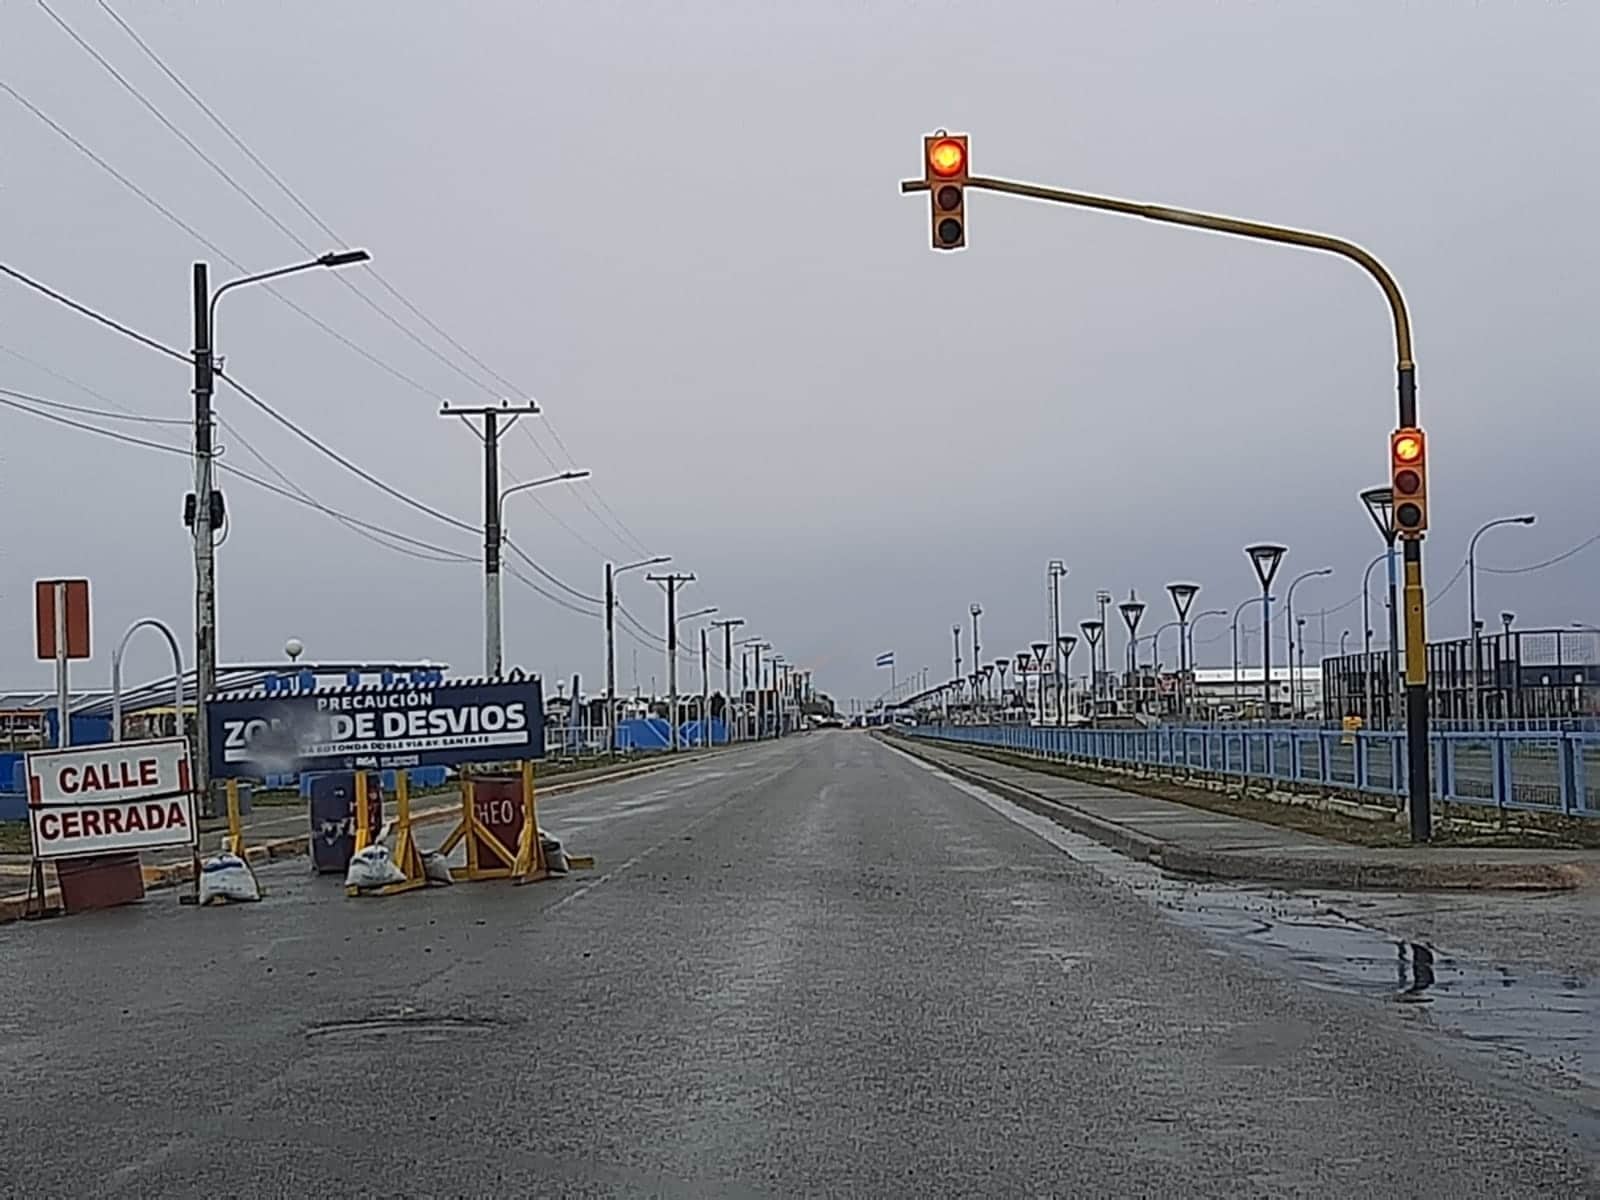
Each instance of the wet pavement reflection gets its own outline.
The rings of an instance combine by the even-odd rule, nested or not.
[[[1526,966],[1475,960],[1442,946],[1400,939],[1348,914],[1401,899],[1393,896],[1326,892],[1288,892],[1270,888],[1186,880],[1124,857],[1070,833],[1066,852],[1132,889],[1174,922],[1206,932],[1230,951],[1240,951],[1299,978],[1304,984],[1426,1008],[1426,1020],[1481,1045],[1523,1053],[1560,1069],[1589,1085],[1600,1086],[1600,997],[1585,978]]]

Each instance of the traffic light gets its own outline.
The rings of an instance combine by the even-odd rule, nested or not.
[[[1394,528],[1400,538],[1421,539],[1427,528],[1426,440],[1422,431],[1415,427],[1405,427],[1396,430],[1391,437],[1391,455]]]
[[[953,250],[965,246],[964,186],[968,177],[968,136],[939,133],[925,137],[925,179],[929,188],[931,203],[932,245],[935,250]]]

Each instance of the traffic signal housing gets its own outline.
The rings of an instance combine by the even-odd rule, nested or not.
[[[940,133],[925,136],[925,177],[930,194],[932,247],[937,250],[955,250],[965,246],[964,192],[969,170],[967,135]]]
[[[1421,428],[1403,426],[1391,435],[1391,456],[1394,528],[1398,537],[1406,539],[1421,539],[1424,535],[1428,524],[1426,440]]]

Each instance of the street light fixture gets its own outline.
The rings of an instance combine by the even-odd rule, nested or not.
[[[1097,723],[1099,714],[1099,699],[1100,689],[1098,677],[1099,667],[1097,663],[1098,651],[1105,632],[1103,619],[1088,619],[1080,622],[1080,628],[1088,644],[1091,656],[1090,687],[1090,710],[1091,721]]]
[[[1078,641],[1076,635],[1061,635],[1056,641],[1061,665],[1061,676],[1058,686],[1058,722],[1064,728],[1067,724],[1068,709],[1070,698],[1070,661]]]
[[[1166,585],[1179,621],[1180,637],[1179,680],[1179,715],[1186,720],[1188,712],[1187,679],[1189,671],[1188,654],[1188,613],[1201,585],[1187,582],[1173,582]]]
[[[213,407],[214,376],[221,373],[214,350],[215,315],[218,302],[225,293],[252,284],[320,267],[336,268],[366,261],[371,257],[364,249],[328,252],[315,259],[234,279],[211,292],[208,266],[204,261],[192,264],[192,297],[195,338],[193,364],[195,488],[191,519],[194,561],[196,698],[195,703],[195,786],[204,806],[210,803],[209,697],[216,687],[217,645],[215,558],[214,532],[226,515],[221,493],[214,488]]]
[[[1135,661],[1134,646],[1137,635],[1137,629],[1146,607],[1145,603],[1138,600],[1134,591],[1130,590],[1129,599],[1121,603],[1118,607],[1128,629],[1129,639],[1127,653],[1127,687],[1135,688],[1130,709],[1135,715],[1138,710],[1138,694],[1134,678],[1137,666]]]
[[[1263,721],[1270,721],[1272,717],[1272,686],[1270,670],[1270,606],[1271,602],[1270,589],[1283,557],[1287,552],[1287,547],[1277,544],[1261,543],[1245,547],[1245,551],[1251,562],[1259,581],[1261,589],[1262,619]]]
[[[1358,494],[1385,543],[1388,602],[1390,700],[1389,704],[1391,724],[1399,724],[1402,701],[1402,684],[1400,676],[1398,594],[1396,552],[1397,529],[1394,518],[1394,500],[1392,486],[1385,485],[1367,489]]]
[[[1187,636],[1188,646],[1188,689],[1187,698],[1188,702],[1185,712],[1186,719],[1192,719],[1195,707],[1194,701],[1195,697],[1194,677],[1197,669],[1195,646],[1195,634],[1200,622],[1207,617],[1228,617],[1228,610],[1221,609],[1203,610],[1188,622]]]
[[[1480,537],[1489,530],[1499,527],[1513,525],[1532,526],[1537,521],[1534,513],[1493,519],[1480,526],[1469,541],[1468,564],[1469,604],[1469,631],[1473,660],[1470,682],[1473,720],[1480,725],[1484,718],[1481,691],[1482,656],[1481,651],[1481,629],[1477,614],[1476,559],[1476,546]]]
[[[668,563],[672,560],[670,555],[663,555],[624,564],[618,568],[606,562],[604,591],[605,607],[606,666],[606,720],[607,744],[614,753],[617,749],[615,630],[615,614],[616,606],[615,577],[625,573]]]
[[[1045,696],[1044,674],[1043,670],[1045,655],[1052,653],[1053,642],[1037,641],[1030,644],[1036,664],[1036,680],[1038,703],[1038,723],[1042,728],[1045,723],[1045,713],[1044,708]]]
[[[1287,591],[1286,606],[1287,644],[1290,679],[1291,720],[1299,720],[1301,715],[1300,690],[1303,686],[1303,680],[1297,685],[1295,675],[1295,654],[1297,626],[1293,607],[1293,597],[1295,589],[1300,583],[1308,579],[1333,575],[1332,566],[1303,572],[1291,582]],[[1303,669],[1303,643],[1301,647],[1301,665]]]

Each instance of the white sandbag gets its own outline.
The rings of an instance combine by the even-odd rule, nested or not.
[[[427,852],[422,855],[425,879],[431,884],[450,885],[454,883],[448,859],[445,855],[435,852]]]
[[[346,886],[367,890],[405,881],[405,874],[393,862],[387,847],[380,845],[373,845],[352,855],[346,878]]]
[[[224,853],[205,861],[202,865],[199,880],[198,897],[200,905],[259,901],[261,897],[258,883],[248,863],[235,855]]]

